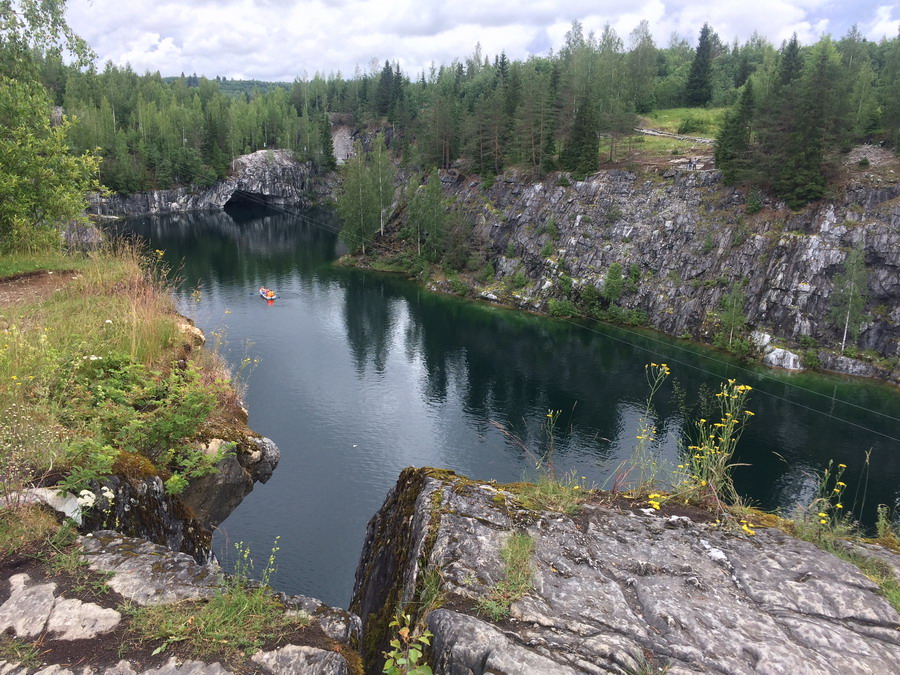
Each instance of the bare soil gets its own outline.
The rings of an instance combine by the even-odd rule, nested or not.
[[[37,302],[47,299],[56,291],[61,289],[71,280],[79,276],[79,272],[69,271],[50,271],[40,270],[0,280],[0,307],[6,307],[29,302]]]

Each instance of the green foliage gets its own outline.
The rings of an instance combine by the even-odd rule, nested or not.
[[[572,474],[567,474],[561,477],[553,476],[545,472],[540,472],[536,482],[527,484],[518,489],[517,494],[525,508],[544,511],[545,510],[568,514],[575,514],[590,494],[583,480],[579,480]]]
[[[511,258],[515,257],[516,253],[515,242],[511,239],[507,244],[505,251],[505,255],[507,258]]]
[[[410,624],[411,619],[409,614],[404,614],[390,622],[389,627],[396,630],[396,637],[390,641],[391,650],[383,653],[386,659],[382,672],[388,675],[432,675],[432,668],[423,661],[423,653],[430,645],[431,632],[427,630],[419,632],[413,630]]]
[[[572,278],[564,274],[559,277],[558,284],[560,293],[565,297],[571,295],[573,288],[573,282]]]
[[[234,575],[226,578],[210,600],[189,601],[173,604],[129,608],[131,616],[130,635],[132,641],[158,643],[154,655],[163,652],[172,644],[180,643],[180,650],[200,659],[214,653],[224,653],[233,658],[252,655],[270,639],[309,623],[309,617],[304,615],[289,615],[267,585],[275,569],[275,555],[279,549],[276,541],[261,575],[259,584],[250,579],[253,565],[249,550],[239,542],[235,544],[237,558]]]
[[[439,262],[446,252],[449,223],[448,215],[443,205],[440,178],[437,169],[433,169],[425,186],[420,186],[412,180],[407,189],[408,205],[407,209],[408,219],[416,233],[417,251],[431,262]]]
[[[85,193],[99,188],[96,178],[98,161],[88,153],[77,156],[70,155],[66,136],[70,128],[69,121],[53,128],[50,122],[50,102],[40,82],[14,79],[0,73],[0,117],[4,130],[0,137],[0,253],[4,254],[16,251],[38,251],[60,247],[59,226],[68,221],[81,218],[86,205]]]
[[[363,152],[361,144],[356,143],[354,155],[345,162],[342,168],[343,180],[338,192],[337,209],[343,224],[340,234],[341,238],[352,252],[360,250],[365,254],[366,246],[370,244],[377,231],[384,233],[384,226],[393,198],[394,189],[393,185],[395,171],[384,145],[381,135],[375,139],[373,151],[367,155]]]
[[[622,267],[620,263],[616,262],[611,264],[607,271],[601,292],[603,297],[611,304],[615,304],[621,296],[624,290],[624,280],[622,272]]]
[[[544,258],[548,258],[552,256],[554,252],[555,248],[552,241],[548,241],[541,247],[541,254]]]
[[[41,656],[41,649],[36,645],[8,635],[4,634],[0,636],[0,661],[13,664],[26,669],[36,669],[43,664]]]
[[[720,39],[705,22],[699,36],[697,49],[692,62],[685,90],[685,101],[692,106],[703,106],[710,102],[712,95],[712,85],[711,78],[712,64],[714,56],[713,51],[715,45]]]
[[[661,469],[658,449],[655,445],[657,429],[653,422],[653,400],[671,372],[667,364],[650,363],[645,366],[645,374],[649,387],[649,393],[646,399],[643,412],[639,419],[636,437],[637,443],[633,446],[631,456],[620,464],[615,473],[613,492],[617,491],[626,484],[630,484],[630,494],[635,497],[647,494],[658,482]],[[657,502],[655,508],[660,508]]]
[[[720,310],[719,316],[721,328],[714,337],[714,342],[718,346],[727,349],[740,356],[747,356],[752,346],[743,334],[746,328],[747,321],[745,312],[746,296],[741,283],[733,283],[729,292],[721,297],[719,302]]]
[[[557,317],[564,317],[577,316],[579,313],[575,303],[568,299],[557,299],[551,298],[548,302],[548,309],[550,316]]]
[[[484,265],[478,274],[477,279],[478,282],[484,284],[489,284],[494,280],[496,272],[492,262],[488,261]]]
[[[707,505],[723,512],[725,503],[738,504],[740,500],[733,483],[732,472],[734,465],[732,459],[745,425],[753,414],[746,409],[747,398],[752,388],[747,385],[737,384],[735,380],[729,380],[721,385],[720,390],[715,396],[718,400],[718,420],[714,422],[701,417],[695,424],[695,429],[689,438],[676,470],[675,493],[678,497]]]
[[[746,212],[749,214],[754,214],[760,212],[762,209],[762,193],[757,189],[752,189],[748,195],[746,205]]]
[[[525,532],[515,532],[510,534],[500,552],[504,567],[506,578],[500,581],[477,601],[479,611],[495,621],[508,617],[511,604],[526,594],[532,587],[532,568],[530,563],[535,541]]]
[[[859,246],[851,249],[845,262],[843,271],[834,277],[834,289],[830,297],[831,305],[828,318],[835,327],[842,331],[841,350],[846,351],[848,336],[852,344],[856,340],[862,325],[870,318],[865,309],[868,297],[868,272],[866,268],[864,250]]]
[[[702,254],[706,255],[712,251],[715,247],[715,242],[711,234],[707,233],[704,238],[703,244],[701,250]]]
[[[853,533],[855,527],[849,510],[843,502],[847,484],[841,479],[847,467],[843,462],[836,465],[830,460],[828,466],[816,478],[817,489],[815,495],[808,504],[798,509],[792,521],[792,532],[798,537],[818,544],[831,543],[836,537],[845,537]]]
[[[545,228],[546,233],[550,236],[553,241],[557,240],[559,236],[559,231],[554,217],[551,216],[546,223]]]
[[[510,277],[509,285],[514,289],[520,289],[525,287],[528,283],[528,279],[523,270],[519,269]]]

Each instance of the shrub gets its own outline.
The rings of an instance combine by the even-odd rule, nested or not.
[[[548,304],[549,306],[549,315],[556,317],[564,317],[577,316],[578,312],[577,308],[573,302],[567,299],[550,299]]]
[[[746,212],[749,214],[754,214],[760,212],[762,209],[762,197],[761,192],[757,189],[752,189],[748,195],[746,203]]]

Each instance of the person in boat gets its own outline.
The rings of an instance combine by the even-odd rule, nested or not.
[[[259,290],[260,294],[267,298],[273,298],[276,296],[274,291],[263,286],[261,286]]]

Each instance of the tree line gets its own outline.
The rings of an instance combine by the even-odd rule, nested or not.
[[[864,39],[855,27],[838,42],[825,35],[816,44],[806,47],[799,45],[796,35],[761,64],[741,88],[738,101],[726,114],[717,139],[715,154],[717,165],[729,183],[750,182],[771,190],[794,208],[824,196],[828,186],[828,178],[840,154],[862,140],[874,140],[900,147],[900,37],[875,44]]]
[[[872,43],[854,27],[839,41],[826,36],[811,46],[800,45],[796,37],[777,48],[757,33],[744,42],[725,42],[706,23],[700,30],[696,48],[675,34],[664,48],[655,44],[648,21],[641,21],[625,40],[608,24],[596,35],[574,21],[558,53],[516,62],[502,53],[491,58],[481,51],[411,76],[389,61],[348,78],[336,73],[243,92],[221,78],[188,77],[163,78],[157,73],[141,74],[107,63],[102,70],[64,65],[57,50],[39,53],[43,81],[57,104],[78,121],[69,137],[76,152],[100,148],[102,181],[116,191],[127,192],[185,184],[207,184],[224,177],[234,156],[264,148],[281,147],[328,168],[332,163],[328,121],[338,114],[360,127],[392,125],[392,153],[422,168],[447,167],[465,159],[467,168],[487,178],[514,164],[538,171],[566,170],[579,177],[597,170],[602,160],[619,160],[622,140],[632,135],[640,114],[676,106],[730,107],[716,156],[730,181],[749,180],[774,189],[795,205],[815,198],[823,193],[831,152],[870,137],[896,144],[900,139],[900,36]]]

